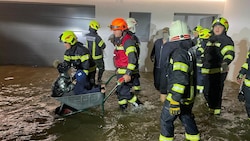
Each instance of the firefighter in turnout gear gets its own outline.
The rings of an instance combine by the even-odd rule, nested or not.
[[[167,45],[169,38],[169,28],[165,27],[167,28],[162,29],[162,38],[156,40],[154,43],[153,49],[152,49],[150,57],[152,62],[154,62],[153,74],[154,76],[154,85],[157,90],[160,90],[161,77],[161,68],[164,67],[165,62],[168,55],[168,50]]]
[[[241,85],[240,91],[238,96],[238,100],[241,102],[245,102],[245,107],[247,112],[248,118],[249,121],[250,119],[250,73],[249,69],[250,63],[250,51],[248,51],[246,62],[242,65],[241,70],[240,70],[238,75],[237,78],[238,83],[242,84]],[[244,81],[242,82],[243,77],[244,77]]]
[[[196,51],[197,57],[196,56],[197,60],[197,89],[198,93],[203,93],[204,89],[204,80],[203,76],[201,72],[201,68],[203,64],[202,62],[202,58],[204,58],[204,49],[206,45],[207,41],[208,43],[208,39],[211,35],[210,30],[206,28],[204,28],[200,30],[199,35],[198,43],[196,44],[197,52]]]
[[[205,85],[204,90],[204,95],[208,104],[210,113],[217,115],[220,115],[221,112],[222,96],[224,84],[228,71],[228,66],[233,60],[235,55],[234,48],[234,43],[231,38],[228,35],[227,37],[227,33],[229,26],[228,22],[225,18],[222,17],[215,19],[212,24],[212,34],[208,41],[204,50],[204,54],[202,70],[202,74],[204,74],[204,81]]]
[[[186,131],[185,136],[186,140],[198,141],[200,138],[199,132],[196,125],[192,111],[195,95],[195,88],[196,77],[195,79],[196,65],[195,52],[188,51],[192,46],[192,41],[189,34],[187,25],[183,22],[178,20],[172,23],[169,29],[170,37],[169,37],[172,50],[169,55],[168,64],[165,65],[167,72],[167,83],[168,93],[164,105],[162,109],[161,118],[161,133],[158,141],[170,141],[174,140],[174,122],[178,116],[179,117],[184,126]]]
[[[187,25],[183,22],[178,20],[172,23],[169,29],[170,35],[169,40],[170,38],[170,44],[174,44],[172,45],[176,48],[170,53],[168,61],[168,65],[166,65],[168,71],[166,76],[168,81],[167,83],[168,93],[162,109],[160,124],[161,124],[161,133],[158,141],[170,141],[174,140],[174,122],[178,116],[185,128],[185,136],[186,140],[196,141],[200,140],[200,136],[194,119],[194,115],[192,113],[192,109],[195,96],[195,80],[196,80],[195,76],[196,66],[195,51],[188,51],[192,46],[192,42],[190,38],[190,34],[189,34]]]
[[[143,103],[139,101],[138,97],[131,92],[132,82],[133,84],[133,79],[132,75],[135,70],[135,69],[138,64],[138,58],[137,51],[135,45],[135,43],[130,34],[128,34],[128,27],[126,21],[122,18],[117,18],[112,21],[110,28],[112,30],[115,37],[115,43],[114,41],[115,46],[114,55],[114,64],[116,68],[117,80],[122,79],[126,80],[124,81],[126,82],[121,85],[117,86],[118,101],[119,99],[118,103],[120,106],[121,110],[125,110],[127,108],[128,104],[128,103],[132,103],[136,107]]]
[[[128,30],[129,28],[128,34],[130,34],[131,35],[133,40],[134,40],[136,44],[135,46],[137,51],[138,58],[139,60],[140,54],[140,43],[139,39],[135,34],[136,30],[137,22],[134,18],[128,18],[126,21],[126,22],[128,26]],[[140,79],[139,68],[139,62],[138,65],[137,65],[133,74],[134,79],[133,80],[133,88],[136,93],[138,93],[141,89],[140,82],[139,77]]]
[[[105,67],[103,57],[103,50],[105,49],[106,45],[102,39],[98,34],[97,32],[100,27],[100,25],[97,21],[93,20],[89,22],[89,31],[91,31],[87,34],[86,35],[86,41],[87,39],[86,45],[88,48],[92,57],[96,64],[98,69],[98,82],[101,82],[103,73],[104,73],[105,69]]]
[[[69,65],[67,66],[72,66],[77,70],[83,70],[88,77],[91,85],[92,86],[96,85],[95,84],[95,79],[96,67],[95,63],[89,53],[89,51],[82,43],[77,41],[77,38],[73,31],[64,31],[60,36],[59,38],[60,42],[64,43],[64,45],[66,48],[66,50],[64,54],[64,63],[66,63]]]

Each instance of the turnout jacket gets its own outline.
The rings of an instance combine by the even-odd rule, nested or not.
[[[223,64],[229,65],[233,60],[235,56],[234,47],[234,43],[230,37],[225,34],[224,34],[216,36],[214,35],[209,38],[205,48],[204,51],[203,65],[202,72],[204,74],[208,74],[221,73],[222,71],[222,64],[225,63]]]
[[[95,63],[89,53],[89,51],[81,42],[77,42],[75,45],[71,46],[71,48],[65,51],[64,56],[64,60],[69,66],[73,66],[74,67],[78,70],[80,69],[82,70],[88,75],[89,72],[93,72],[96,70],[96,66]]]
[[[192,41],[190,40],[184,40],[180,41],[171,42],[168,44],[172,44],[169,46],[175,47],[172,51],[169,56],[168,62],[165,67],[166,69],[167,84],[168,90],[168,94],[167,99],[172,99],[183,104],[188,104],[193,103],[195,95],[196,81],[194,74],[195,75],[196,66],[196,62],[195,53],[191,55],[190,51],[188,51],[192,46]]]
[[[122,37],[118,39],[116,37],[115,42],[114,58],[114,62],[116,69],[117,67],[117,73],[120,74],[125,74],[132,75],[132,74],[135,70],[135,69],[138,65],[138,58],[135,42],[132,38],[132,36],[126,32],[124,32]]]
[[[93,59],[95,60],[102,59],[103,57],[103,49],[107,48],[105,43],[102,39],[97,33],[97,31],[91,28],[88,30],[91,31],[87,34],[86,35],[86,45],[88,48]]]
[[[249,50],[247,56],[246,61],[242,66],[240,71],[239,72],[241,78],[244,76],[242,75],[246,75],[244,81],[244,85],[247,85],[245,86],[250,87],[250,73],[249,69],[250,63],[250,52]]]

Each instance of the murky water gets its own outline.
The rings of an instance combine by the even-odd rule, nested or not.
[[[118,108],[117,100],[115,94],[108,99],[105,104],[105,113],[104,118],[100,116],[101,109],[98,107],[91,108],[88,113],[82,113],[64,118],[55,118],[53,111],[59,104],[59,102],[50,97],[50,91],[51,85],[57,76],[57,71],[53,68],[42,68],[18,66],[0,66],[0,82],[1,86],[0,97],[0,140],[34,140],[83,141],[129,141],[133,140],[138,141],[157,141],[160,130],[159,121],[162,105],[158,99],[159,93],[154,89],[152,73],[141,73],[142,90],[138,97],[145,103],[143,109],[135,109],[131,108],[128,113],[121,113]],[[222,112],[221,116],[214,116],[210,115],[204,103],[204,99],[202,95],[198,95],[194,109],[194,113],[196,117],[196,121],[201,134],[201,139],[205,141],[246,141],[250,140],[250,121],[244,120],[247,118],[243,103],[239,103],[237,99],[238,89],[238,85],[230,82],[226,82],[224,91]],[[184,130],[179,120],[176,120],[175,139],[178,141],[184,139]],[[115,72],[111,71],[106,71],[104,74],[104,81]],[[107,88],[108,93],[115,84],[115,81],[111,81]]]

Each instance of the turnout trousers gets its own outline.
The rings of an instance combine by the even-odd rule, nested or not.
[[[227,74],[228,73],[215,73],[213,74],[208,74],[204,75],[204,86],[205,84],[204,91],[204,95],[209,107],[209,108],[213,114],[220,114],[221,110],[222,99],[222,95],[224,86],[224,82],[226,78]]]
[[[159,140],[162,141],[170,141],[174,139],[174,121],[179,117],[185,129],[185,136],[186,140],[189,140],[196,141],[200,140],[200,137],[198,129],[196,123],[194,119],[194,115],[192,114],[192,110],[193,104],[187,105],[181,105],[180,110],[181,108],[181,112],[180,115],[171,115],[169,112],[169,105],[170,105],[169,101],[166,100],[163,107],[161,115],[160,124],[161,128],[161,132]]]

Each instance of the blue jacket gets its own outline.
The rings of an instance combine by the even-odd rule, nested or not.
[[[82,70],[78,70],[75,75],[76,81],[77,81],[75,86],[74,88],[74,92],[76,95],[80,94],[84,94],[96,92],[100,92],[100,87],[91,87],[90,82],[88,80],[87,76]]]

